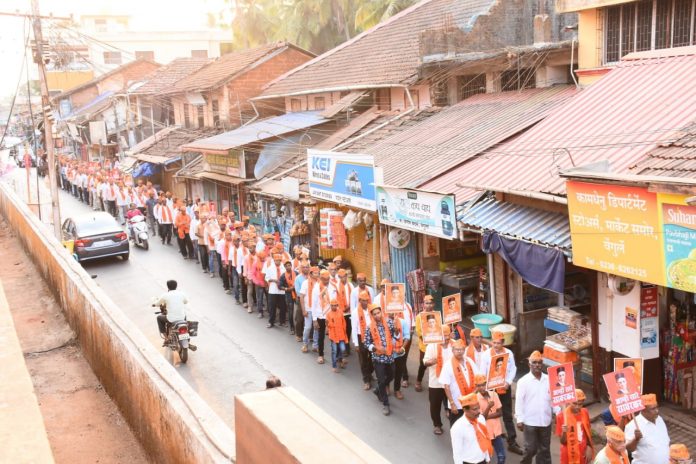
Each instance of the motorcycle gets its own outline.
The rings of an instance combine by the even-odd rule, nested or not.
[[[129,221],[129,225],[131,230],[131,237],[135,245],[144,249],[145,250],[149,250],[149,235],[148,228],[145,216],[141,215],[133,216]]]
[[[189,348],[192,352],[197,350],[197,346],[189,342],[190,338],[197,336],[198,326],[198,321],[189,321],[184,320],[172,322],[167,321],[166,326],[165,335],[159,334],[164,341],[164,345],[173,351],[177,351],[182,363],[186,363],[188,359],[188,354]],[[166,306],[160,304],[160,311],[153,313],[157,315],[162,314],[166,316]]]

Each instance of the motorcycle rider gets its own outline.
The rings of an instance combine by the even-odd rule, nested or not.
[[[136,207],[135,203],[130,203],[129,208],[126,214],[126,217],[128,224],[130,239],[134,240],[135,238],[133,230],[133,226],[130,220],[136,216],[143,216],[142,212]]]
[[[168,291],[161,296],[156,304],[158,306],[165,306],[167,314],[158,314],[157,321],[160,334],[165,338],[163,346],[167,345],[166,334],[166,329],[167,321],[172,322],[186,320],[186,305],[188,302],[187,296],[177,288],[178,285],[176,280],[168,280],[167,285]]]

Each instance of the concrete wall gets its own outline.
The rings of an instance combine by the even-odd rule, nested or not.
[[[12,227],[59,301],[68,321],[78,337],[84,354],[98,378],[118,406],[153,462],[170,463],[202,463],[229,462],[229,457],[234,455],[235,435],[181,377],[90,277],[28,209],[5,185],[0,185],[0,212]],[[149,302],[143,301],[144,309]]]
[[[284,387],[253,393],[235,396],[235,428],[237,432],[237,464],[265,463],[340,464],[386,464],[388,461],[314,404],[291,387]]]

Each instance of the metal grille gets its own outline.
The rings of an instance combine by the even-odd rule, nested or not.
[[[650,50],[652,46],[652,18],[653,2],[651,1],[645,1],[638,3],[637,14],[637,32],[636,51],[641,51]]]
[[[501,76],[501,91],[519,90],[536,87],[535,78],[535,68],[521,68],[503,72]]]
[[[655,49],[660,49],[669,48],[671,45],[671,23],[672,17],[671,13],[672,1],[657,1],[656,10],[655,33]]]
[[[458,101],[461,101],[477,94],[481,94],[486,92],[486,78],[485,74],[479,74],[477,75],[471,75],[457,76],[457,87],[458,91],[457,96]]]
[[[620,56],[624,56],[634,50],[635,42],[635,22],[636,9],[634,4],[629,4],[624,6],[623,7],[621,13],[621,45]]]
[[[610,63],[619,61],[620,55],[620,45],[619,38],[621,23],[621,6],[607,8],[607,16],[606,36],[605,49],[605,58],[606,62]]]
[[[693,0],[675,0],[674,5],[674,19],[673,42],[673,47],[688,46],[691,42],[691,30],[692,12]]]

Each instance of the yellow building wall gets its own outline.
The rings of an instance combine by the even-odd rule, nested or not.
[[[47,72],[47,80],[49,91],[66,91],[78,86],[93,79],[94,77],[94,72],[90,70],[88,71],[51,71]]]

